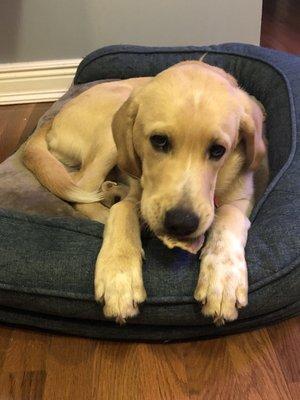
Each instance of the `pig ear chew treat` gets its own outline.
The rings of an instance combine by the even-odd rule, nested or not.
[[[181,241],[177,239],[167,236],[161,236],[160,238],[166,246],[170,249],[177,247],[187,251],[193,254],[195,254],[200,250],[203,245],[205,236],[201,235],[199,238],[192,240]]]

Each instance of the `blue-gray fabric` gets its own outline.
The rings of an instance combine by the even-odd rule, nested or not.
[[[93,301],[93,278],[95,261],[102,242],[103,226],[99,223],[71,218],[50,218],[28,215],[6,210],[0,210],[0,321],[92,337],[107,339],[168,341],[179,339],[204,338],[245,331],[297,315],[300,308],[299,296],[300,290],[299,262],[300,232],[299,132],[300,128],[300,57],[245,44],[224,44],[215,46],[174,48],[155,48],[135,46],[111,46],[100,49],[90,54],[81,62],[74,80],[75,85],[105,79],[120,79],[138,76],[154,75],[172,64],[188,59],[198,59],[205,54],[205,62],[222,67],[238,79],[239,84],[263,103],[267,113],[267,132],[271,178],[269,185],[263,197],[256,206],[251,216],[252,224],[249,234],[246,251],[249,273],[250,290],[248,307],[240,311],[239,319],[222,327],[216,327],[200,314],[200,306],[192,299],[199,268],[198,256],[179,250],[169,250],[155,238],[147,234],[143,234],[143,246],[146,256],[144,263],[143,274],[148,297],[138,316],[121,327],[110,321],[104,320],[100,305]]]

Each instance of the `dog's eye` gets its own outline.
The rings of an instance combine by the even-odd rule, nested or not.
[[[168,152],[170,149],[170,142],[168,136],[155,134],[150,137],[150,141],[154,149],[160,151],[164,152]]]
[[[224,146],[216,144],[213,144],[209,149],[209,157],[214,160],[218,160],[224,155],[226,150]]]

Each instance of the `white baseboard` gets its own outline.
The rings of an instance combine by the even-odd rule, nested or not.
[[[76,72],[77,67],[82,59],[68,59],[66,60],[54,60],[18,63],[4,64],[0,64],[0,105],[25,103],[54,101],[61,97],[70,86]]]

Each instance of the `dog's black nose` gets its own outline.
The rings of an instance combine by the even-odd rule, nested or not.
[[[198,227],[200,221],[198,216],[194,213],[183,208],[174,208],[166,212],[165,216],[164,225],[165,228],[168,233],[177,237],[181,237],[189,235],[196,231]]]

